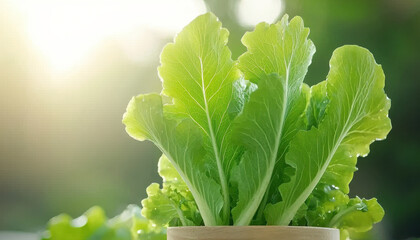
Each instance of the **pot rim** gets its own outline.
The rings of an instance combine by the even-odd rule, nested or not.
[[[340,232],[339,229],[331,228],[304,226],[286,226],[264,225],[252,225],[250,226],[194,226],[172,227],[167,228],[168,240],[265,240],[273,239],[284,240],[306,240],[310,239],[327,240],[339,240],[340,236]]]
[[[335,230],[339,231],[340,230],[336,228],[326,227],[304,226],[292,226],[272,225],[251,225],[245,226],[225,225],[222,225],[218,226],[186,226],[166,227],[169,229],[209,229],[213,228],[214,229],[219,228],[217,229],[226,228],[234,228],[238,229],[240,228],[249,229],[253,228],[257,229],[264,228],[277,228],[298,229],[303,229],[312,230],[316,229],[321,230]]]

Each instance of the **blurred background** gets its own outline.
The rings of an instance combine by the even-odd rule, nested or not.
[[[162,86],[156,72],[160,51],[182,27],[198,15],[207,11],[213,11],[230,31],[230,45],[235,59],[246,49],[239,43],[243,33],[260,21],[274,22],[287,12],[290,16],[300,15],[311,30],[310,37],[318,48],[305,81],[310,84],[324,80],[328,71],[328,61],[334,49],[345,44],[356,44],[368,48],[383,67],[386,75],[386,92],[392,100],[391,116],[393,128],[386,141],[373,143],[369,157],[359,159],[359,169],[351,186],[351,194],[367,198],[377,197],[386,211],[385,218],[372,232],[360,238],[388,240],[420,238],[420,58],[420,0],[357,0],[347,1],[325,0],[176,0],[0,0],[0,231],[39,232],[50,218],[64,211],[75,217],[94,205],[102,206],[111,217],[120,212],[130,203],[140,204],[145,195],[145,188],[152,182],[159,182],[157,171],[158,150],[152,144],[136,142],[125,133],[121,119],[130,98],[140,93],[159,92]]]

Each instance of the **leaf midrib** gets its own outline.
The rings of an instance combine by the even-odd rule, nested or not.
[[[221,160],[220,153],[218,147],[211,120],[209,110],[206,94],[206,91],[204,77],[204,69],[203,62],[201,56],[199,56],[200,63],[201,83],[203,98],[205,106],[205,112],[208,124],[210,137],[213,150],[215,155],[218,172],[222,189],[223,196],[224,202],[223,210],[224,216],[224,221],[228,221],[230,206],[229,192],[226,179]]]
[[[285,119],[287,105],[288,95],[288,85],[289,81],[290,65],[292,61],[294,51],[292,55],[290,60],[286,67],[286,76],[284,88],[283,100],[281,116],[281,119],[278,126],[278,130],[276,134],[275,144],[273,149],[271,150],[270,157],[269,166],[267,169],[267,174],[265,174],[262,183],[255,194],[254,194],[249,202],[250,204],[243,210],[238,218],[238,220],[234,225],[247,225],[251,220],[261,202],[261,201],[264,196],[271,179],[272,175],[275,165],[279,146],[282,136]],[[251,211],[248,209],[255,209],[255,211]],[[287,63],[286,59],[283,60]]]
[[[198,207],[199,207],[200,213],[206,226],[213,226],[217,225],[217,216],[214,215],[209,206],[207,201],[203,197],[197,190],[185,173],[185,169],[181,169],[179,165],[175,160],[175,159],[169,152],[165,150],[164,146],[160,140],[153,134],[152,137],[156,145],[161,151],[170,161],[174,167],[186,184],[188,188],[191,192],[196,202]],[[167,126],[168,125],[164,124],[165,130],[164,132],[167,133],[168,131]],[[149,131],[152,132],[154,131]]]
[[[217,225],[216,216],[213,216],[212,212],[209,207],[207,201],[206,202],[204,198],[203,200],[201,193],[200,195],[197,190],[191,182],[189,178],[184,174],[184,172],[174,160],[174,158],[168,152],[164,150],[160,142],[156,140],[157,145],[160,149],[168,158],[173,165],[174,167],[186,184],[191,192],[200,210],[200,213],[202,216],[206,226],[213,226]]]

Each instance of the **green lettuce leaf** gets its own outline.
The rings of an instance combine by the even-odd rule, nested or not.
[[[194,122],[190,119],[179,121],[169,118],[165,116],[161,96],[157,94],[135,96],[129,103],[123,118],[123,122],[126,126],[126,130],[129,135],[138,140],[142,141],[146,139],[152,141],[165,155],[170,161],[185,182],[194,197],[201,214],[206,225],[216,225],[221,223],[219,215],[223,205],[223,200],[220,185],[211,178],[207,176],[205,166],[205,153],[202,144],[202,134]]]
[[[347,205],[349,201],[349,197],[337,188],[333,186],[322,184],[318,184],[306,201],[307,211],[303,217],[307,220],[307,225],[312,226],[325,227],[329,227],[331,219],[338,211]]]
[[[368,200],[357,198],[351,199],[337,187],[333,185],[327,185],[329,181],[322,181],[327,179],[323,177],[311,194],[306,202],[303,206],[309,206],[303,215],[297,216],[299,223],[305,222],[303,225],[323,227],[334,227],[340,229],[340,236],[342,240],[348,239],[348,237],[356,232],[358,233],[367,231],[372,228],[372,225],[382,219],[384,212],[382,208],[375,199]],[[308,105],[306,114],[307,118],[307,126],[309,130],[312,126],[317,127],[323,119],[329,101],[327,96],[326,87],[326,80],[310,88],[311,94],[310,104]],[[346,217],[358,211],[361,215],[359,220],[351,221],[346,227],[341,221]],[[344,161],[339,163],[341,168],[346,168],[351,172],[357,169],[354,161]],[[334,174],[333,169],[338,168],[331,164],[327,169],[326,173]],[[364,228],[356,227],[359,222]],[[342,189],[349,190],[345,185]],[[340,171],[334,171],[338,174],[341,174]],[[367,203],[371,206],[368,208]]]
[[[372,228],[373,224],[381,221],[384,215],[384,211],[375,198],[367,200],[356,197],[349,200],[349,201],[346,207],[337,212],[331,220],[328,227],[333,227],[343,229],[350,231],[359,232],[364,232],[368,231]]]
[[[96,238],[99,239],[109,239],[122,240],[121,233],[125,231],[120,230],[126,228],[130,230],[132,240],[166,240],[166,229],[158,226],[146,219],[141,215],[141,208],[135,205],[129,205],[125,211],[121,214],[107,221],[107,226],[112,230],[113,234],[107,234],[111,237]]]
[[[114,240],[166,240],[166,233],[164,229],[156,227],[140,214],[141,209],[137,206],[133,205],[129,205],[123,213],[113,218],[108,220],[102,208],[95,206],[90,209],[78,218],[74,219],[64,213],[51,219],[48,224],[48,228],[43,235],[42,239],[45,240]]]
[[[306,203],[308,208],[304,217],[309,226],[328,227],[339,228],[341,233],[341,239],[346,239],[353,233],[357,233],[369,231],[372,227],[374,223],[381,221],[384,215],[384,211],[375,198],[367,200],[356,197],[351,199],[345,194],[337,188],[331,186],[319,184],[308,199]]]
[[[326,83],[328,82],[324,81],[318,84],[311,87],[309,97],[310,95],[310,100],[307,102],[309,103],[306,109],[306,120],[307,130],[312,129],[310,128],[314,127],[318,128],[319,123],[323,120],[329,101],[327,94]]]
[[[161,54],[161,65],[158,69],[159,74],[163,81],[163,94],[173,99],[172,112],[182,112],[191,119],[201,129],[203,136],[203,142],[207,152],[206,161],[207,166],[210,170],[210,176],[221,186],[223,201],[223,211],[220,224],[229,224],[230,212],[230,201],[228,180],[227,176],[236,157],[240,152],[240,146],[232,146],[228,133],[232,123],[229,111],[233,96],[233,83],[241,77],[240,73],[231,57],[231,53],[226,45],[229,33],[226,29],[222,28],[220,23],[212,13],[207,13],[196,18],[179,33],[173,43],[166,45]]]
[[[155,183],[151,184],[147,189],[148,198],[144,199],[142,202],[143,209],[141,214],[158,226],[186,226],[203,225],[202,220],[192,195],[187,186],[165,155],[162,155],[159,161],[159,174],[163,179],[163,186],[161,190],[159,184]]]
[[[283,198],[281,202],[267,206],[265,214],[269,224],[288,225],[293,218],[297,211],[309,196],[319,182],[335,186],[345,193],[348,193],[348,185],[352,178],[358,156],[366,156],[369,151],[369,146],[373,141],[385,138],[391,127],[388,111],[390,107],[390,101],[384,93],[384,76],[381,66],[376,63],[372,54],[366,49],[356,46],[344,46],[334,51],[330,64],[330,70],[326,82],[327,94],[329,102],[325,115],[318,128],[313,127],[308,131],[302,131],[297,134],[290,145],[290,149],[286,157],[286,162],[295,168],[296,172],[291,181],[280,186],[279,190]]]
[[[246,33],[242,40],[248,51],[239,57],[239,68],[243,71],[245,78],[258,85],[258,89],[251,94],[249,101],[245,106],[242,114],[235,119],[234,137],[246,150],[238,166],[234,169],[232,179],[238,184],[239,200],[236,206],[232,211],[234,225],[248,225],[254,216],[265,195],[265,202],[269,194],[270,184],[277,185],[281,183],[271,181],[282,178],[272,178],[274,172],[279,173],[284,171],[283,157],[288,147],[289,142],[297,131],[304,126],[302,116],[306,106],[306,93],[302,91],[302,82],[315,50],[313,43],[307,39],[310,30],[304,27],[302,18],[296,17],[289,22],[287,14],[276,24],[268,24],[264,23],[258,24],[253,32]]]
[[[82,240],[87,239],[98,231],[106,222],[106,217],[104,211],[99,207],[93,207],[81,216],[73,220],[68,214],[62,214],[55,217],[51,219],[48,223],[48,229],[43,239],[55,240],[56,239],[64,240],[68,239],[75,240]]]

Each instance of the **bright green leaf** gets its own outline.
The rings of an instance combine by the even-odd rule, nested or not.
[[[283,184],[279,188],[284,201],[267,207],[266,216],[269,224],[287,225],[321,179],[325,182],[338,187],[342,187],[344,192],[348,192],[348,184],[353,176],[355,161],[358,155],[364,156],[368,154],[370,142],[380,139],[384,139],[391,128],[388,112],[391,103],[384,93],[384,76],[381,66],[376,63],[371,53],[366,49],[356,46],[345,46],[335,50],[330,63],[331,68],[327,80],[327,95],[330,102],[325,116],[319,127],[306,131],[299,132],[291,143],[290,149],[285,161],[296,169],[296,174],[289,183]]]
[[[228,132],[232,122],[229,113],[229,107],[233,98],[233,82],[240,78],[240,73],[231,58],[231,53],[226,45],[228,40],[228,31],[220,26],[222,25],[212,13],[207,13],[196,18],[179,33],[173,43],[166,45],[161,54],[161,65],[158,70],[163,82],[163,89],[162,93],[174,99],[174,103],[171,112],[185,112],[202,131],[204,136],[203,140],[208,153],[207,162],[215,172],[212,176],[221,186],[224,203],[222,218],[223,224],[228,224],[229,219],[230,201],[227,175],[236,156],[240,152],[240,147],[232,147],[231,142],[228,138]]]
[[[346,208],[349,201],[349,197],[341,191],[333,186],[323,184],[319,183],[313,191],[310,196],[307,200],[305,205],[308,206],[305,217],[309,226],[325,227],[329,227],[332,217],[339,211],[344,208]]]
[[[384,211],[375,198],[367,200],[356,197],[357,198],[350,199],[346,209],[344,209],[337,213],[331,221],[330,223],[330,227],[336,227],[341,229],[345,229],[351,232],[364,232],[368,231],[372,228],[373,224],[381,221],[384,215]]]
[[[132,99],[128,105],[123,121],[126,126],[126,130],[130,136],[141,141],[146,139],[152,141],[165,155],[170,161],[187,185],[195,200],[206,225],[213,225],[220,224],[219,214],[223,204],[221,193],[220,185],[206,175],[202,144],[202,135],[199,129],[190,119],[186,119],[180,122],[165,117],[161,96],[157,94],[151,94],[147,95],[140,95]]]
[[[311,127],[315,127],[317,128],[319,124],[322,120],[325,114],[326,109],[328,105],[329,101],[327,96],[326,81],[324,81],[320,83],[311,87],[310,90],[310,98],[309,103],[306,110],[306,115],[307,127],[308,131]]]
[[[47,237],[44,239],[55,240],[86,240],[96,232],[102,227],[103,227],[107,219],[103,210],[96,206],[88,210],[84,214],[77,218],[73,219],[69,216],[65,214],[62,214],[51,219],[48,224],[48,232],[46,233]]]
[[[276,24],[268,24],[264,23],[258,24],[253,32],[246,33],[242,40],[248,51],[239,58],[239,68],[244,72],[245,78],[257,84],[258,88],[251,96],[242,113],[235,121],[235,127],[234,131],[235,137],[247,150],[233,173],[233,180],[238,183],[239,201],[232,212],[235,225],[248,225],[251,221],[262,201],[264,206],[271,183],[276,189],[281,182],[272,182],[272,174],[278,174],[284,171],[283,157],[293,136],[303,125],[302,115],[306,105],[306,96],[302,89],[302,82],[315,50],[314,46],[311,41],[307,39],[310,30],[304,27],[302,19],[296,16],[289,23],[287,14]]]

